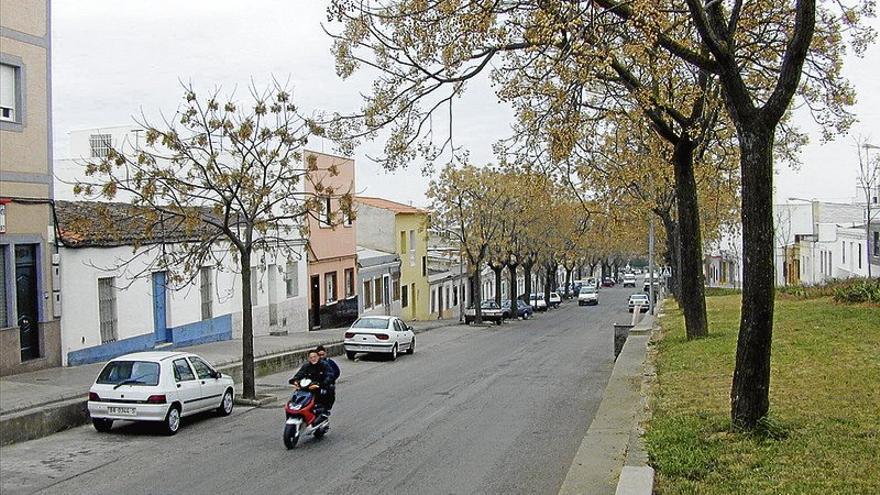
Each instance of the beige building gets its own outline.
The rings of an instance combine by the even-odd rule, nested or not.
[[[60,365],[60,285],[57,280],[57,260],[51,203],[53,196],[51,104],[51,50],[50,9],[49,0],[0,0],[0,376]]]

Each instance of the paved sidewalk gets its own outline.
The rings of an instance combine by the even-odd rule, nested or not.
[[[105,362],[77,366],[54,368],[0,378],[0,416],[54,403],[82,397],[84,399],[95,378]],[[321,344],[327,345],[342,342],[346,328],[337,328],[310,332],[295,333],[284,336],[259,336],[254,338],[254,354],[257,358],[309,348]],[[230,340],[174,349],[176,351],[192,352],[200,355],[219,368],[241,362],[241,339]],[[410,322],[417,333],[435,328],[457,324],[458,320],[431,320]]]

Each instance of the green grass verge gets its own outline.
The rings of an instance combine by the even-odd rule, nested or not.
[[[710,324],[710,337],[688,343],[685,338],[683,316],[672,304],[663,320],[664,336],[658,345],[657,381],[653,391],[653,415],[645,438],[651,462],[657,471],[657,492],[661,494],[880,494],[880,307],[835,304],[830,298],[806,300],[779,299],[776,305],[771,372],[771,412],[760,434],[732,433],[729,417],[729,393],[734,363],[741,297],[734,295],[707,299]]]

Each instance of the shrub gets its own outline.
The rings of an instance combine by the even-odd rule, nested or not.
[[[852,304],[867,303],[880,304],[880,280],[860,279],[852,283],[835,287],[833,293],[833,297],[836,302]]]

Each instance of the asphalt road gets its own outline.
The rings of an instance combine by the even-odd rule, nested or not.
[[[160,437],[153,428],[139,424],[121,424],[105,435],[86,426],[0,449],[0,490],[5,494],[21,493],[108,494],[170,493],[285,493],[556,494],[600,401],[613,364],[613,322],[627,322],[626,298],[634,289],[602,289],[600,306],[579,308],[574,301],[531,319],[489,328],[449,327],[417,335],[416,353],[393,362],[367,357],[354,362],[336,358],[343,371],[329,434],[323,440],[303,439],[295,450],[287,451],[282,444],[283,414],[281,403],[287,396],[289,371],[257,380],[261,391],[279,395],[278,405],[256,409],[238,407],[228,419],[205,415],[184,421],[181,431],[174,437]]]

